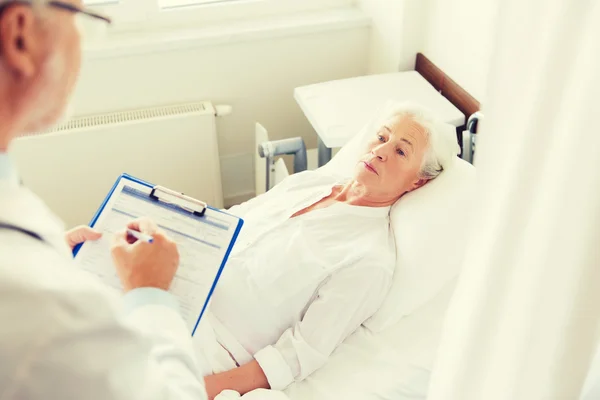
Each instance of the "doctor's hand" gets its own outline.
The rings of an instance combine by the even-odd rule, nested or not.
[[[98,240],[102,235],[102,233],[94,229],[87,226],[79,226],[70,230],[65,233],[65,240],[69,247],[73,250],[75,246],[86,241],[91,240]]]
[[[112,257],[116,266],[117,273],[126,292],[137,288],[152,287],[168,291],[179,265],[179,254],[176,244],[161,231],[154,222],[146,218],[142,218],[129,223],[127,228],[149,235],[153,237],[152,244],[142,240],[136,240],[127,234],[126,229],[115,236],[111,250]]]

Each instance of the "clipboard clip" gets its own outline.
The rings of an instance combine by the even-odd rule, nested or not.
[[[149,196],[151,199],[165,203],[174,205],[201,218],[206,213],[207,204],[201,201],[161,186],[154,186]]]

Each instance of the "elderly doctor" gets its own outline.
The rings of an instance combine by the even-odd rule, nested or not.
[[[227,357],[214,356],[215,374],[205,378],[209,399],[227,388],[242,393],[258,388],[284,389],[292,383],[302,380],[324,365],[335,348],[349,335],[378,310],[391,284],[395,258],[395,245],[389,222],[390,206],[406,193],[416,190],[438,176],[446,162],[456,156],[456,138],[453,128],[440,123],[426,110],[417,105],[405,103],[394,108],[371,131],[366,150],[356,164],[353,177],[335,176],[321,170],[304,172],[290,176],[270,191],[229,211],[244,218],[245,225],[232,251],[230,259],[214,295],[209,316],[215,339],[226,349],[232,362],[227,366]],[[209,335],[198,335],[203,338],[198,347],[201,352],[212,340]],[[215,352],[200,357],[210,358]]]
[[[21,133],[42,130],[61,116],[77,78],[80,61],[80,36],[75,24],[75,18],[90,18],[88,22],[107,23],[103,17],[87,13],[79,0],[49,1],[3,1],[0,10],[0,325],[0,399],[7,400],[203,400],[206,395],[192,349],[191,338],[173,300],[167,291],[178,265],[177,247],[148,221],[133,222],[130,227],[155,235],[156,244],[129,243],[124,234],[116,238],[113,254],[118,273],[127,292],[124,301],[127,310],[100,286],[79,273],[72,263],[69,246],[98,236],[95,232],[81,228],[67,234],[66,241],[60,223],[38,198],[19,184],[18,174],[6,153],[12,140]]]

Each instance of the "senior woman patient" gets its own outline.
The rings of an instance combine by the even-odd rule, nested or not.
[[[395,258],[395,247],[389,220],[389,208],[403,195],[421,187],[440,173],[445,160],[453,156],[454,147],[439,138],[438,124],[427,111],[415,106],[401,106],[389,114],[378,129],[374,130],[366,152],[356,165],[353,177],[349,179],[328,175],[319,170],[292,175],[268,192],[246,203],[232,208],[230,212],[243,218],[245,223],[213,298],[208,319],[215,338],[226,351],[233,369],[205,377],[207,390],[211,399],[225,389],[231,389],[243,394],[257,388],[284,389],[293,382],[302,380],[321,367],[339,344],[378,310],[391,284]]]

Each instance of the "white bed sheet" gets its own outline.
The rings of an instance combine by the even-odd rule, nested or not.
[[[434,362],[446,310],[455,286],[455,281],[451,281],[435,298],[409,316],[405,317],[396,324],[380,333],[375,334],[362,326],[342,344],[336,350],[326,365],[304,381],[291,385],[284,393],[292,400],[320,399],[325,400],[353,399],[370,400],[404,400],[425,399],[430,375]]]

